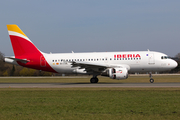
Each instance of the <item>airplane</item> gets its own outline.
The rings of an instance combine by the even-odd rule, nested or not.
[[[119,80],[128,78],[128,72],[149,72],[150,76],[150,83],[154,83],[154,79],[152,77],[152,72],[156,72],[169,70],[177,67],[177,62],[173,60],[165,54],[160,52],[150,51],[149,50],[145,51],[137,51],[115,52],[100,52],[78,53],[74,53],[72,50],[72,53],[45,53],[40,51],[24,33],[16,24],[11,24],[6,26],[7,27],[12,46],[14,52],[14,56],[10,57],[5,57],[4,60],[5,62],[29,68],[56,73],[71,73],[88,74],[94,76],[90,79],[90,83],[98,83],[97,75],[105,76],[110,77],[108,78]]]

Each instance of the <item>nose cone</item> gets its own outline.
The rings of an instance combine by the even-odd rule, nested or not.
[[[178,63],[176,61],[172,60],[170,64],[170,65],[172,68],[172,69],[177,67],[178,65]]]

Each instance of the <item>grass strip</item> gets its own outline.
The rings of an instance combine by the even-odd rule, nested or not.
[[[28,119],[30,120],[43,119],[73,120],[77,120],[81,119],[86,120],[91,120],[98,119],[96,120],[112,119],[116,120],[123,119],[131,120],[148,119],[153,119],[157,120],[162,119],[180,119],[180,88],[117,88],[60,88],[62,89],[54,88],[55,89],[49,88],[50,89],[30,88],[21,89],[13,88],[0,88],[0,119],[7,119],[11,120]]]

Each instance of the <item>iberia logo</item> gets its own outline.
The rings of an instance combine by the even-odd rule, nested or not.
[[[113,56],[115,57],[113,58],[140,58],[142,57],[138,54],[118,54]]]

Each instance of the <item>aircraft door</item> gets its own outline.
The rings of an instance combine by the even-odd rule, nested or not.
[[[46,67],[46,61],[43,55],[40,57],[40,66],[42,67]]]
[[[149,56],[149,64],[155,64],[154,54],[152,53],[150,53]]]

